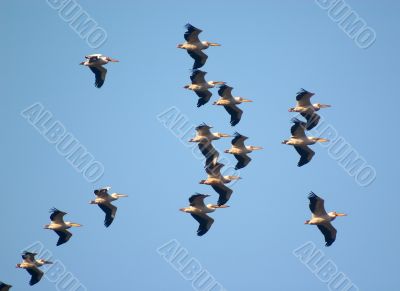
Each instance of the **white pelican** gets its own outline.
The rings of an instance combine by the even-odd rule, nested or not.
[[[341,216],[348,216],[343,213],[338,213],[334,211],[327,213],[324,207],[324,200],[316,195],[314,192],[310,192],[308,199],[310,200],[309,207],[312,213],[312,217],[311,220],[305,220],[305,224],[313,225],[317,225],[318,229],[321,231],[325,238],[326,246],[330,246],[335,241],[336,237],[337,230],[333,227],[331,223],[336,217]]]
[[[45,229],[50,229],[54,231],[59,237],[57,244],[57,246],[58,246],[65,243],[71,238],[72,234],[67,229],[71,228],[72,227],[78,227],[82,226],[81,224],[70,222],[64,222],[63,218],[66,213],[59,210],[55,208],[53,208],[49,211],[52,213],[50,217],[51,223],[44,226]]]
[[[299,112],[302,116],[306,118],[307,122],[306,130],[310,130],[315,127],[318,123],[320,119],[319,115],[314,112],[318,111],[322,108],[327,108],[332,106],[330,105],[318,103],[312,104],[310,100],[315,93],[312,93],[302,88],[297,94],[296,97],[296,107],[290,108],[288,112]]]
[[[16,268],[20,268],[24,269],[31,275],[31,279],[30,280],[29,285],[34,285],[40,281],[43,276],[44,273],[39,269],[35,259],[34,261],[31,256],[25,256],[24,254],[22,255],[23,259],[22,263],[16,265]]]
[[[34,257],[38,254],[37,253],[27,252],[29,251],[24,251],[22,255],[23,260],[25,260],[29,261],[34,262],[37,267],[40,267],[46,264],[54,264],[50,261],[49,261],[42,259],[37,259]]]
[[[108,70],[102,66],[106,64],[109,62],[119,62],[118,60],[105,56],[101,54],[93,54],[91,55],[84,56],[87,60],[79,64],[82,65],[89,67],[89,68],[95,75],[95,87],[100,88],[104,83],[107,71]]]
[[[220,46],[220,44],[210,42],[206,41],[199,41],[198,35],[203,31],[187,23],[185,26],[187,30],[184,35],[186,42],[182,44],[178,44],[177,47],[183,49],[187,50],[188,54],[193,58],[195,62],[194,61],[193,69],[201,68],[205,64],[208,57],[202,50],[206,49],[211,46]]]
[[[206,214],[213,212],[218,208],[225,208],[230,206],[222,205],[209,204],[205,205],[204,200],[205,198],[211,196],[197,193],[193,195],[189,198],[190,207],[178,209],[181,211],[186,213],[190,213],[193,218],[200,224],[197,231],[197,236],[201,236],[208,232],[215,220]]]
[[[217,204],[221,206],[227,203],[231,196],[233,192],[230,188],[225,185],[226,184],[232,182],[230,181],[241,179],[240,177],[236,176],[223,176],[220,171],[225,164],[219,163],[214,164],[216,165],[208,165],[206,168],[206,172],[208,175],[207,179],[199,181],[199,184],[209,185],[219,194],[219,198]]]
[[[194,142],[198,143],[198,147],[206,159],[206,166],[210,164],[215,165],[218,159],[219,155],[218,151],[213,147],[211,143],[213,140],[217,140],[223,137],[230,137],[230,135],[222,133],[214,132],[216,133],[211,133],[210,129],[213,127],[207,125],[207,124],[203,123],[195,128],[196,132],[196,136],[188,141],[190,142]]]
[[[235,136],[233,140],[231,142],[232,146],[231,149],[223,151],[226,153],[233,154],[234,156],[237,160],[238,161],[235,167],[235,171],[236,170],[243,168],[248,165],[251,160],[251,159],[247,154],[252,152],[255,150],[260,150],[264,148],[257,146],[246,146],[244,145],[244,141],[248,139],[248,137],[242,135],[237,132],[235,132]]]
[[[291,127],[291,131],[292,137],[288,140],[283,140],[282,144],[292,145],[301,157],[298,163],[298,168],[310,162],[315,153],[315,152],[311,150],[308,146],[316,143],[317,142],[327,142],[330,140],[316,137],[307,137],[305,134],[306,123],[301,121],[296,118],[293,118],[292,121],[295,124]]]
[[[190,78],[192,82],[192,83],[184,86],[185,89],[191,90],[195,92],[199,98],[198,100],[197,107],[199,107],[207,103],[210,99],[212,95],[212,93],[207,89],[213,88],[217,85],[221,85],[225,84],[225,82],[219,81],[210,81],[206,82],[205,79],[206,72],[199,70],[194,70],[191,75]]]
[[[233,88],[227,85],[222,85],[218,91],[219,96],[220,94],[220,99],[213,103],[213,105],[217,105],[224,106],[225,110],[229,113],[231,117],[230,123],[233,127],[234,126],[239,123],[240,120],[242,115],[243,111],[235,105],[245,102],[252,102],[252,100],[241,98],[243,97],[233,97],[231,92]]]
[[[8,284],[7,284],[1,281],[0,282],[0,291],[7,291],[13,286]]]
[[[107,227],[109,227],[113,221],[115,217],[117,209],[117,207],[111,204],[111,202],[117,200],[122,197],[128,197],[128,195],[115,193],[109,194],[108,195],[108,191],[112,188],[110,187],[107,187],[103,188],[94,190],[94,194],[97,196],[96,199],[89,202],[91,204],[97,204],[106,215],[105,217],[104,224]]]

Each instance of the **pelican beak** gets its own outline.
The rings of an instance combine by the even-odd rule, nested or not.
[[[226,84],[226,82],[220,81],[214,81],[213,84],[216,85],[222,85]]]
[[[343,213],[336,213],[336,216],[347,216],[347,214]]]
[[[109,60],[107,61],[114,62],[119,62],[119,60],[110,58],[106,58]]]
[[[329,139],[322,138],[318,138],[318,142],[322,142],[321,143],[325,142],[329,142]]]
[[[76,227],[82,227],[82,225],[77,223],[71,223],[71,226]]]
[[[185,212],[185,208],[180,208],[179,211]]]
[[[79,63],[79,65],[84,65],[84,62],[80,62],[82,63]]]
[[[182,44],[178,44],[177,47],[178,48],[182,48]]]
[[[200,184],[204,184],[205,182],[205,180],[202,180],[198,183]]]
[[[323,108],[330,108],[331,106],[332,105],[325,104],[321,104],[320,107]]]
[[[221,46],[221,44],[215,43],[209,43],[210,46]]]
[[[182,88],[187,89],[189,88],[189,85],[186,85]]]
[[[247,99],[243,99],[242,102],[254,102],[251,100]]]
[[[221,205],[216,208],[227,208],[231,206],[226,205]]]
[[[124,197],[128,197],[128,195],[124,194],[118,194],[118,197],[121,197],[119,198]]]

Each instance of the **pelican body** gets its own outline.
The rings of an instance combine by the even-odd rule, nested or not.
[[[212,93],[208,90],[218,85],[222,85],[226,83],[225,82],[219,81],[208,81],[208,83],[205,79],[206,72],[197,69],[193,71],[191,76],[190,76],[192,83],[184,86],[185,89],[191,90],[195,92],[199,99],[198,100],[197,107],[199,107],[209,102],[210,99],[212,95]]]
[[[36,253],[33,253],[25,251],[22,255],[22,259],[23,259],[22,263],[17,264],[15,268],[21,268],[27,270],[27,272],[31,275],[31,279],[30,280],[29,285],[34,285],[40,281],[44,273],[38,268],[46,264],[52,264],[52,262],[44,260],[45,259],[35,259]]]
[[[120,194],[116,193],[108,194],[108,191],[112,188],[110,187],[107,187],[103,188],[94,190],[94,194],[97,195],[95,199],[90,201],[89,203],[92,204],[96,204],[98,205],[100,209],[102,209],[106,216],[105,215],[104,226],[109,227],[113,221],[115,217],[117,209],[118,208],[110,203],[123,197],[128,197],[128,195],[124,194]]]
[[[232,145],[233,146],[229,149],[224,151],[226,153],[233,154],[234,156],[237,160],[238,161],[235,167],[235,171],[236,170],[243,168],[249,164],[251,160],[251,159],[247,154],[252,152],[256,150],[260,150],[263,149],[262,147],[249,145],[250,146],[246,146],[243,142],[249,138],[247,137],[242,135],[237,132],[236,132],[234,136],[235,136],[231,143]]]
[[[198,37],[202,30],[195,27],[188,23],[185,26],[187,30],[184,35],[186,42],[181,44],[177,44],[177,48],[185,49],[190,56],[194,59],[193,69],[197,69],[203,67],[206,62],[208,57],[202,50],[208,49],[211,46],[220,46],[220,44],[206,41],[200,41]]]
[[[119,62],[118,60],[105,56],[101,54],[91,54],[93,55],[89,55],[85,56],[86,60],[86,61],[80,63],[80,65],[83,65],[89,67],[89,68],[95,75],[95,87],[100,88],[102,87],[105,81],[106,73],[107,73],[107,69],[102,66],[105,65],[109,63],[110,62]]]
[[[203,200],[211,195],[206,195],[197,193],[193,195],[189,198],[190,207],[181,208],[180,211],[187,213],[190,213],[193,218],[200,224],[197,231],[197,236],[201,236],[208,232],[215,220],[206,214],[211,213],[218,208],[225,208],[229,206],[221,205],[221,206],[213,204],[207,204],[206,206]]]
[[[233,88],[225,84],[219,87],[218,94],[220,95],[220,99],[213,103],[213,105],[216,105],[223,106],[225,109],[230,115],[231,116],[230,123],[233,126],[237,125],[240,122],[243,111],[235,105],[237,105],[246,102],[252,102],[252,100],[241,98],[243,97],[233,97],[231,91],[232,93]]]
[[[224,164],[218,162],[214,165],[208,165],[206,168],[206,172],[208,175],[207,179],[201,180],[199,184],[209,185],[219,194],[219,198],[217,203],[220,207],[228,202],[233,192],[230,188],[225,185],[226,184],[232,182],[230,181],[241,179],[240,177],[236,176],[223,176],[220,172]]]
[[[298,168],[310,162],[312,158],[316,153],[310,149],[307,145],[312,145],[318,142],[326,142],[330,141],[327,139],[316,137],[312,137],[306,136],[305,131],[307,124],[301,121],[296,118],[293,118],[292,121],[295,124],[291,128],[291,132],[292,136],[288,140],[284,140],[281,144],[292,145],[301,157],[298,163]]]
[[[65,243],[72,237],[72,233],[71,233],[66,229],[70,229],[72,227],[81,227],[82,225],[77,223],[66,221],[66,223],[63,219],[63,218],[67,213],[59,210],[55,208],[53,208],[49,211],[52,213],[50,217],[51,223],[44,226],[45,229],[49,229],[55,231],[59,238],[57,245],[58,246]]]
[[[317,225],[318,229],[321,231],[325,238],[326,246],[332,245],[336,238],[337,231],[332,225],[331,223],[336,217],[345,216],[347,215],[343,213],[338,213],[334,211],[326,213],[324,206],[324,200],[316,195],[315,193],[311,192],[308,197],[309,201],[309,207],[312,213],[312,217],[310,220],[306,220],[304,224],[313,225]]]
[[[320,120],[320,116],[314,112],[321,110],[319,109],[323,108],[327,108],[332,106],[330,105],[318,103],[312,104],[310,98],[316,94],[312,93],[302,88],[297,94],[296,97],[296,107],[289,108],[289,112],[299,112],[302,116],[306,118],[307,122],[306,129],[310,130],[316,126]]]

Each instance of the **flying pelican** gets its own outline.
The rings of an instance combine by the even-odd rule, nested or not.
[[[9,285],[1,281],[0,282],[0,291],[8,291],[12,286],[13,285]]]
[[[341,216],[348,216],[343,213],[338,213],[334,211],[327,213],[324,207],[324,200],[316,195],[314,192],[310,192],[308,199],[310,200],[309,207],[312,213],[312,217],[311,220],[305,220],[305,224],[313,225],[317,225],[318,229],[321,231],[325,238],[326,246],[332,245],[336,238],[337,230],[333,227],[331,223],[336,217]]]
[[[34,256],[33,255],[33,260],[31,255],[27,255],[23,254],[22,256],[23,260],[22,263],[16,265],[16,268],[21,268],[27,270],[27,272],[31,275],[31,279],[30,280],[29,285],[34,285],[40,281],[43,276],[44,273],[38,268],[37,262],[34,258]]]
[[[105,56],[101,54],[91,54],[93,55],[88,55],[84,57],[88,60],[80,63],[80,65],[83,65],[89,67],[89,68],[95,75],[95,87],[100,88],[104,83],[107,71],[108,70],[102,66],[110,62],[119,62],[118,60]]]
[[[211,46],[220,46],[220,44],[210,42],[206,41],[199,41],[198,35],[203,31],[187,23],[185,26],[187,30],[184,35],[186,42],[182,44],[178,44],[177,47],[183,49],[187,50],[188,54],[193,58],[195,62],[194,61],[193,69],[201,68],[205,64],[208,57],[202,50],[209,48]]]
[[[213,105],[217,105],[224,106],[225,110],[229,113],[231,117],[230,123],[233,127],[234,126],[239,123],[240,120],[242,115],[243,111],[235,105],[245,102],[252,102],[252,100],[241,98],[243,97],[233,97],[231,92],[233,88],[227,85],[222,85],[218,91],[219,96],[220,94],[220,99],[217,101],[213,103]]]
[[[208,175],[207,179],[199,181],[199,184],[209,185],[219,194],[219,198],[217,204],[221,206],[227,203],[231,196],[233,192],[230,188],[225,185],[226,184],[232,182],[230,181],[241,179],[240,177],[236,176],[223,176],[220,172],[224,164],[218,162],[214,165],[210,165],[206,167],[206,172]]]
[[[67,229],[71,228],[72,227],[78,227],[82,226],[81,224],[70,222],[64,222],[63,218],[66,213],[59,210],[55,208],[50,209],[50,213],[52,213],[50,217],[51,223],[44,226],[45,229],[50,229],[56,232],[59,237],[57,244],[57,246],[58,246],[65,243],[71,238],[72,234]]]
[[[110,187],[107,187],[103,188],[94,190],[94,194],[97,196],[96,199],[89,202],[91,204],[97,204],[106,215],[105,217],[104,224],[108,228],[114,220],[117,209],[117,207],[111,204],[111,202],[117,200],[122,197],[128,197],[128,195],[122,194],[112,193],[111,195],[107,192],[112,188]]]
[[[22,255],[23,260],[27,260],[31,262],[34,262],[37,267],[40,267],[46,264],[54,264],[50,261],[49,261],[42,259],[37,259],[34,257],[38,254],[37,253],[27,252],[29,251],[24,251]]]
[[[178,209],[181,211],[186,213],[190,213],[193,218],[200,224],[197,231],[197,236],[201,236],[208,232],[215,220],[206,214],[213,212],[218,208],[225,208],[230,206],[222,205],[209,204],[205,205],[204,200],[205,198],[211,196],[197,193],[193,195],[189,198],[190,207]]]
[[[311,150],[308,146],[316,143],[317,142],[327,142],[330,140],[316,137],[307,137],[305,134],[306,123],[301,121],[296,118],[293,118],[292,121],[295,124],[291,127],[291,131],[292,137],[288,140],[283,140],[282,144],[292,145],[298,153],[300,155],[300,159],[298,163],[298,168],[310,162],[315,153],[315,152]]]
[[[195,92],[199,98],[198,100],[197,107],[199,107],[207,103],[210,99],[212,95],[212,93],[207,89],[213,88],[217,85],[221,85],[225,84],[225,82],[219,81],[210,81],[206,82],[205,79],[206,72],[199,70],[194,70],[191,75],[190,78],[192,82],[192,83],[184,86],[185,89],[191,90]]]
[[[196,132],[196,136],[188,141],[190,142],[194,142],[198,143],[198,146],[200,150],[205,157],[206,161],[205,165],[211,165],[209,164],[215,165],[218,159],[219,155],[218,151],[213,147],[211,142],[214,140],[217,140],[223,137],[230,137],[230,135],[222,133],[214,132],[216,133],[211,133],[210,129],[213,127],[207,125],[207,124],[203,123],[195,128]]]
[[[244,145],[244,141],[248,139],[248,137],[242,135],[237,132],[235,132],[234,138],[231,142],[232,146],[231,149],[223,151],[226,153],[233,154],[234,156],[237,160],[238,161],[235,167],[235,170],[237,170],[245,167],[250,163],[251,159],[247,154],[250,153],[255,150],[260,150],[264,148],[257,146],[246,146]]]
[[[321,110],[319,109],[323,108],[327,108],[332,106],[330,105],[318,103],[312,104],[310,100],[315,93],[312,93],[302,88],[297,94],[296,97],[296,107],[290,108],[288,112],[299,112],[302,116],[306,118],[307,122],[306,130],[310,130],[316,126],[320,120],[320,116],[314,112]]]

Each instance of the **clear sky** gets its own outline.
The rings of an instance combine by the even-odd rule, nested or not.
[[[20,252],[33,243],[40,242],[46,250],[89,290],[192,290],[192,280],[186,280],[168,262],[168,254],[160,255],[156,249],[174,239],[183,248],[227,290],[296,290],[313,291],[328,290],[328,283],[320,280],[293,254],[294,250],[309,242],[324,253],[322,262],[331,260],[361,291],[398,290],[399,231],[395,216],[400,200],[398,194],[397,113],[399,106],[399,3],[395,1],[346,1],[349,6],[376,32],[376,41],[368,49],[361,49],[315,1],[201,1],[202,7],[197,7],[190,1],[80,1],[81,6],[107,34],[107,41],[99,48],[91,48],[46,1],[27,1],[4,0],[0,2],[2,74],[1,89],[2,180],[0,279],[15,286],[15,290],[57,290],[58,280],[44,279],[34,287],[28,287],[29,274],[14,267],[20,260]],[[196,159],[186,141],[191,135],[187,134],[182,140],[157,120],[157,115],[174,106],[188,119],[187,127],[205,122],[214,126],[216,132],[232,133],[236,130],[249,137],[248,144],[263,146],[265,150],[252,153],[253,162],[239,173],[244,179],[232,186],[234,193],[227,208],[211,214],[216,223],[204,237],[196,237],[197,222],[177,209],[188,205],[188,197],[196,192],[211,194],[207,202],[215,202],[218,195],[208,186],[197,184],[206,177],[202,161]],[[294,104],[295,93],[302,87],[315,92],[314,101],[333,105],[321,113],[326,122],[376,171],[376,179],[367,186],[360,186],[329,153],[329,148],[314,144],[315,155],[311,163],[301,168],[296,167],[298,156],[294,149],[280,142],[290,136],[290,119],[293,115],[286,110]],[[208,80],[222,80],[234,87],[233,94],[255,100],[241,106],[244,111],[242,121],[231,129],[226,111],[210,104],[196,109],[197,96],[182,87],[188,83],[192,61],[185,51],[175,48],[182,41],[187,21],[202,29],[201,39],[223,44],[205,51],[209,56],[205,69]],[[95,182],[87,181],[28,120],[19,113],[37,101],[104,166],[104,175]],[[338,230],[337,240],[331,247],[325,248],[322,236],[316,227],[302,224],[310,217],[307,196],[310,189],[324,198],[327,209],[349,213],[348,217],[337,219],[333,224]],[[114,203],[119,207],[116,219],[109,229],[104,228],[102,210],[87,202],[94,197],[93,188],[111,185],[114,191],[130,195]],[[48,209],[54,206],[69,213],[66,219],[83,224],[82,228],[71,229],[74,235],[67,244],[56,248],[56,234],[42,228],[49,220]],[[107,65],[107,79],[101,90],[93,87],[94,77],[88,69],[78,65],[89,53],[102,53],[121,61]],[[221,151],[230,147],[229,139],[214,142]],[[232,156],[221,153],[221,157],[234,161]]]

